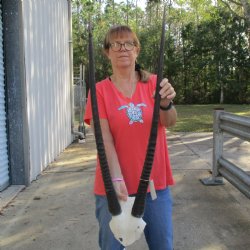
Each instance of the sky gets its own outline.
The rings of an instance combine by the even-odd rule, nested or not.
[[[145,9],[146,4],[146,0],[138,0],[137,3],[138,7],[142,8],[140,9]],[[122,2],[126,3],[126,0],[116,0],[114,1],[118,3]]]

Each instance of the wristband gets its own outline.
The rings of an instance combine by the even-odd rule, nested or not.
[[[123,181],[123,178],[112,178],[112,182],[118,182]]]
[[[171,109],[173,105],[173,104],[172,100],[167,107],[160,106],[160,109],[164,111],[167,111]]]

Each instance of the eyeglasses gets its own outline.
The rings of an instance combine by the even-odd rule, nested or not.
[[[133,50],[133,49],[135,46],[136,45],[132,42],[126,42],[122,43],[118,42],[114,42],[110,44],[110,49],[111,47],[112,51],[117,52],[121,50],[123,45],[125,49],[127,51],[129,51]]]

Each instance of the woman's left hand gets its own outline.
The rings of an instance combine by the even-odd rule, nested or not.
[[[161,100],[160,105],[164,107],[168,106],[171,101],[173,100],[176,95],[176,93],[173,87],[169,82],[167,78],[165,78],[160,82],[161,90],[159,91],[160,97],[161,95]]]

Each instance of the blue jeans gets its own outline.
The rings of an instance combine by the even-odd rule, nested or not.
[[[146,202],[144,214],[143,219],[147,224],[144,230],[145,237],[150,250],[173,250],[173,236],[172,213],[172,199],[170,190],[171,189],[167,188],[163,190],[156,191],[157,195],[157,199],[153,200],[151,199],[151,195],[148,193],[146,197]],[[99,245],[102,250],[123,250],[124,248],[114,237],[110,229],[109,224],[111,219],[111,215],[108,210],[107,201],[105,196],[96,195],[96,217],[99,223]]]

